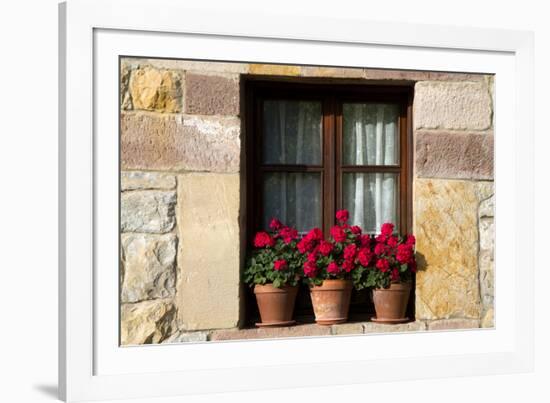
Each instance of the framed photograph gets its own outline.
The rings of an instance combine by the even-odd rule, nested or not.
[[[281,16],[198,11],[168,0],[136,2],[72,0],[60,5],[60,392],[66,401],[179,395],[532,371],[533,364],[533,37],[529,32],[418,25],[284,16],[285,33],[280,33]]]

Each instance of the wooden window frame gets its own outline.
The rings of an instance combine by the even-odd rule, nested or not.
[[[412,133],[412,85],[376,85],[356,82],[343,84],[247,80],[245,86],[246,109],[245,114],[247,185],[247,239],[252,237],[254,233],[262,228],[262,172],[321,172],[322,216],[322,230],[327,235],[331,226],[335,224],[335,212],[343,206],[342,182],[343,173],[353,172],[364,173],[399,173],[398,194],[398,221],[400,233],[409,233],[412,229],[412,164],[413,156]],[[320,100],[322,104],[322,166],[293,165],[272,165],[262,164],[261,158],[262,146],[262,103],[264,99],[307,100]],[[399,129],[399,165],[385,166],[353,166],[342,165],[343,128],[342,105],[349,102],[388,102],[400,104]]]

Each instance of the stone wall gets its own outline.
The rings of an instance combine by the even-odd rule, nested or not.
[[[282,79],[324,78],[363,82],[370,80],[415,83],[414,119],[415,158],[414,181],[414,228],[418,238],[418,249],[425,260],[417,279],[416,323],[400,330],[422,330],[492,326],[493,286],[493,186],[492,78],[483,75],[360,69],[124,58],[121,64],[121,339],[122,345],[167,342],[218,340],[237,337],[242,320],[240,272],[243,266],[244,236],[243,194],[241,161],[242,149],[241,82],[244,75],[278,76]],[[355,333],[392,329],[363,324],[352,324]],[[261,329],[242,337],[263,337]],[[345,328],[338,327],[326,334],[341,334]],[[303,329],[283,331],[302,336]]]

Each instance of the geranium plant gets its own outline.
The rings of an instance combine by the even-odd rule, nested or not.
[[[363,235],[360,227],[348,225],[349,215],[348,210],[339,210],[336,214],[338,223],[330,229],[330,238],[325,240],[320,228],[314,228],[303,237],[297,244],[298,249],[305,257],[303,268],[305,281],[312,285],[321,285],[326,279],[353,279],[354,271],[363,264],[368,266],[373,256],[369,247],[371,240],[370,235]]]
[[[244,274],[244,282],[251,286],[270,284],[277,288],[287,285],[294,286],[300,281],[303,263],[305,259],[303,255],[298,251],[297,244],[299,237],[298,233],[296,229],[282,224],[279,220],[274,218],[270,223],[270,230],[257,232],[253,241],[254,249],[249,256]]]
[[[354,287],[359,290],[367,287],[378,288],[388,288],[391,283],[406,282],[410,282],[412,278],[412,274],[416,272],[415,245],[415,237],[411,235],[400,236],[394,233],[394,225],[390,223],[386,223],[381,226],[380,234],[375,237],[370,244],[371,259],[368,265],[362,265],[359,269],[354,272]]]

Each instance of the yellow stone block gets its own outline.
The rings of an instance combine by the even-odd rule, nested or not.
[[[259,64],[251,64],[249,70],[250,74],[261,75],[266,75],[289,76],[299,76],[301,71],[301,66],[285,65]]]

